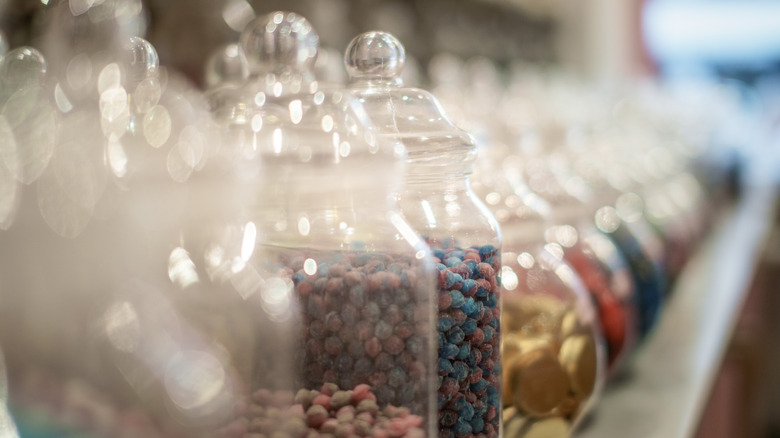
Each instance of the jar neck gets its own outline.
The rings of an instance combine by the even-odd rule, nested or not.
[[[419,159],[410,158],[407,163],[404,181],[404,185],[407,189],[422,188],[426,190],[442,190],[451,191],[455,190],[464,191],[471,191],[468,179],[473,171],[473,162],[460,163],[454,164],[445,162],[441,164],[436,157],[426,157]]]
[[[266,172],[251,192],[251,209],[247,214],[256,224],[265,241],[272,245],[289,246],[310,245],[330,248],[348,246],[354,243],[386,239],[386,235],[378,239],[377,234],[387,233],[391,226],[389,214],[394,211],[393,184],[389,181],[385,181],[382,175],[372,175],[372,179],[357,177],[347,172],[340,174],[332,172],[309,173],[303,174],[288,168],[286,177],[273,170]]]

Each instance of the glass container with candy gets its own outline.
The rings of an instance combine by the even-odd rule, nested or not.
[[[549,223],[549,205],[529,190],[513,186],[501,166],[507,156],[506,151],[499,143],[484,147],[471,181],[475,192],[486,201],[500,223],[503,237],[502,263],[503,334],[502,338],[504,422],[504,434],[514,437],[534,436],[540,430],[546,430],[551,437],[568,437],[597,400],[606,373],[607,361],[600,320],[585,286],[580,278],[556,250],[546,247],[544,233]]]
[[[224,137],[221,162],[231,168],[241,194],[231,218],[221,215],[208,226],[191,232],[187,249],[198,256],[205,276],[215,287],[214,293],[238,293],[246,304],[230,317],[251,320],[252,328],[232,352],[242,360],[237,370],[241,383],[234,417],[220,429],[225,436],[248,437],[281,431],[291,436],[429,436],[435,429],[435,307],[434,270],[429,248],[397,210],[393,196],[401,180],[406,151],[401,143],[389,141],[373,130],[360,102],[345,91],[321,89],[313,74],[319,38],[307,20],[293,13],[275,12],[251,21],[238,42],[253,72],[239,100],[219,107]]]
[[[438,424],[440,437],[480,435],[498,437],[501,422],[500,281],[501,272],[500,233],[496,220],[469,187],[467,179],[473,168],[476,152],[473,140],[466,132],[455,127],[443,113],[436,99],[424,90],[403,87],[401,77],[405,59],[404,48],[394,36],[380,32],[369,32],[356,37],[348,46],[345,57],[351,90],[358,95],[383,138],[402,141],[409,153],[405,183],[398,195],[403,215],[431,246],[438,269],[436,277],[438,291],[434,296],[437,302],[438,356]]]

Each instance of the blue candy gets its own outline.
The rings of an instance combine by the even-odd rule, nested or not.
[[[494,332],[493,328],[489,326],[486,326],[482,328],[484,335],[484,341],[482,342],[487,342],[491,340],[494,334]]]
[[[482,286],[478,286],[475,296],[479,297],[480,298],[484,298],[488,296],[490,291],[486,288]]]
[[[488,387],[488,382],[484,379],[480,379],[479,381],[470,385],[470,389],[474,392],[479,392],[483,390],[487,387]]]
[[[458,354],[459,350],[458,346],[453,344],[448,343],[443,347],[439,349],[439,355],[441,358],[452,359]]]
[[[455,257],[449,256],[451,257],[448,257],[444,260],[444,264],[448,267],[452,267],[460,263],[462,263],[462,259]]]
[[[469,260],[465,262],[464,263],[469,270],[470,275],[468,276],[471,278],[479,278],[478,275],[478,263],[473,260]]]
[[[444,316],[439,318],[438,325],[438,330],[441,332],[445,332],[447,331],[455,325],[455,323],[453,319],[447,316]]]
[[[483,260],[487,258],[496,254],[497,253],[497,249],[492,245],[486,245],[481,247],[478,251],[480,256]]]
[[[466,297],[464,303],[460,309],[468,316],[476,319],[479,315],[475,313],[477,309],[477,305],[472,297]]]
[[[483,431],[484,429],[484,423],[483,419],[479,416],[475,416],[477,417],[472,418],[470,422],[470,424],[472,428],[472,432],[474,433],[478,433]]]
[[[498,303],[498,300],[496,295],[494,294],[490,294],[485,300],[485,305],[486,305],[491,308],[495,308]]]
[[[460,290],[464,293],[468,293],[468,292],[476,287],[476,283],[475,280],[469,279],[463,279]]]
[[[461,417],[458,420],[453,428],[456,434],[461,435],[465,435],[471,433],[472,429],[471,425],[468,421]]]
[[[446,288],[448,289],[452,288],[455,284],[460,283],[463,281],[462,276],[461,276],[450,271],[447,271],[446,275],[445,284]]]
[[[438,363],[438,370],[440,374],[445,375],[453,373],[455,369],[451,361],[444,358],[439,358]]]
[[[463,362],[457,361],[452,364],[453,370],[449,375],[459,382],[461,382],[467,378],[469,374],[469,367]]]
[[[417,336],[413,336],[406,340],[405,346],[408,351],[414,355],[421,355],[426,345],[422,338]]]
[[[318,267],[317,269],[317,273],[324,276],[327,275],[328,270],[329,268],[329,264],[325,263],[321,263]]]
[[[477,323],[476,320],[472,319],[467,319],[460,327],[464,334],[468,336],[474,333],[477,327]]]
[[[493,386],[488,386],[486,391],[488,402],[489,404],[498,408],[499,402],[499,397],[498,390]]]
[[[298,272],[292,276],[292,279],[295,285],[297,285],[306,278],[306,274],[302,272]]]
[[[450,293],[452,300],[451,307],[454,308],[460,308],[464,305],[465,301],[465,298],[461,292],[457,290],[451,290]]]
[[[438,258],[438,259],[443,261],[446,257],[446,252],[440,249],[433,249],[432,252],[434,257]]]
[[[469,353],[468,359],[467,357],[465,361],[470,367],[474,367],[477,366],[477,357],[476,359],[477,354],[480,354],[480,359],[481,357],[481,353],[476,349],[472,349]]]
[[[459,352],[456,357],[456,359],[460,360],[464,360],[468,357],[471,350],[470,345],[467,343],[463,345],[461,345]]]
[[[436,267],[438,271],[442,271],[446,269],[448,268],[443,264],[441,263],[438,263],[437,262]]]
[[[448,342],[457,345],[462,343],[465,338],[465,334],[460,327],[455,326],[448,330],[447,334],[447,338]]]
[[[446,396],[442,394],[438,394],[437,399],[438,409],[442,409],[445,404],[449,401],[447,397]]]
[[[455,257],[461,260],[465,257],[466,254],[465,251],[460,250],[456,250],[449,253],[449,257]]]
[[[405,270],[400,275],[402,287],[407,288],[411,288],[412,286],[411,281],[408,276]]]

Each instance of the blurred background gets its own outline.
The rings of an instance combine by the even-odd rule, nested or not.
[[[325,72],[337,82],[344,81],[341,53],[354,35],[374,29],[394,33],[405,45],[409,57],[407,83],[428,88],[434,81],[432,66],[442,53],[464,60],[479,56],[489,58],[502,73],[530,68],[558,72],[575,78],[592,92],[619,93],[622,88],[660,82],[666,89],[695,100],[700,90],[715,90],[722,98],[704,112],[721,119],[712,159],[727,166],[730,189],[736,194],[777,185],[780,180],[780,0],[262,0],[145,0],[128,4],[141,7],[137,30],[155,46],[162,67],[181,73],[194,88],[207,89],[206,64],[211,54],[222,45],[236,42],[243,27],[257,15],[283,8],[306,16],[319,33]],[[756,274],[748,288],[746,301],[697,429],[700,437],[780,437],[780,310],[780,236],[776,224],[755,266]],[[57,55],[46,51],[46,7],[58,0],[0,0],[0,29],[6,36],[9,49],[26,45],[41,48],[47,58]],[[90,6],[110,0],[70,0],[71,7]],[[613,109],[620,111],[620,99]]]

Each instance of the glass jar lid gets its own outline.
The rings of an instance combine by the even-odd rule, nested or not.
[[[296,165],[327,166],[359,160],[370,167],[378,164],[387,165],[388,160],[397,161],[404,155],[403,146],[398,143],[387,143],[379,140],[365,111],[358,100],[344,90],[322,89],[314,76],[319,40],[318,35],[305,18],[292,12],[277,11],[256,19],[247,26],[240,38],[239,47],[248,62],[251,76],[242,98],[243,106],[231,114],[230,124],[238,124],[248,128],[251,136],[240,147],[241,158],[247,159],[262,158],[268,162]]]
[[[433,174],[451,169],[461,174],[470,174],[476,155],[475,142],[469,133],[455,126],[445,114],[437,99],[430,93],[421,89],[403,87],[402,74],[405,62],[405,48],[392,34],[375,31],[362,34],[353,39],[346,50],[345,62],[350,81],[350,89],[359,97],[380,133],[385,136],[403,141],[409,154],[407,178]]]

